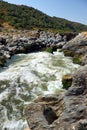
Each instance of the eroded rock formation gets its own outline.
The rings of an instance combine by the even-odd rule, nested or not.
[[[74,38],[68,42],[63,46],[63,50],[65,54],[65,55],[72,56],[73,57],[73,61],[76,63],[79,63],[83,65],[87,63],[87,62],[84,61],[87,61],[87,56],[86,58],[87,52],[87,32],[83,32],[81,33],[80,33]]]
[[[54,35],[53,33],[46,33],[42,31],[31,31],[31,33],[26,36],[26,34],[23,35],[25,36],[22,36],[23,34],[19,36],[18,36],[14,34],[12,35],[14,36],[10,36],[11,34],[4,36],[5,35],[0,36],[0,66],[3,66],[5,61],[9,58],[11,58],[12,55],[21,53],[25,53],[34,52],[42,50],[42,49],[47,47],[51,47],[52,50],[57,49],[57,48],[56,44],[63,41],[62,35],[61,37],[60,34],[56,35],[58,34]],[[14,37],[10,39],[12,40],[10,40],[9,37]]]
[[[27,106],[25,110],[25,113],[29,126],[31,130],[87,130],[87,65],[84,66],[79,68],[75,73],[73,77],[73,80],[72,85],[67,92],[64,92],[58,95],[49,95],[44,97],[40,97],[37,99],[32,103]]]
[[[56,33],[46,32],[39,30],[35,31],[25,32],[23,32],[23,35],[21,31],[17,36],[18,31],[12,34],[10,34],[0,35],[0,66],[3,66],[5,61],[13,55],[21,53],[26,53],[35,52],[39,51],[44,50],[48,51],[52,53],[52,52],[57,50],[57,48],[62,48],[63,45],[65,45],[66,41],[73,37],[75,37],[76,34],[67,34],[67,36],[63,34]]]

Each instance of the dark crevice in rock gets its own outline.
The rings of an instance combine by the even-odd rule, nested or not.
[[[49,125],[51,124],[58,118],[55,111],[50,107],[46,105],[45,105],[43,109],[43,114],[45,117]]]

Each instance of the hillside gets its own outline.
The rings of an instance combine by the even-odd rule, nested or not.
[[[0,26],[4,26],[13,27],[17,29],[29,29],[38,28],[46,30],[49,29],[61,32],[76,32],[85,31],[87,30],[87,26],[79,23],[73,22],[60,18],[55,17],[51,17],[38,10],[31,7],[26,6],[22,5],[18,5],[10,4],[6,2],[0,1]]]

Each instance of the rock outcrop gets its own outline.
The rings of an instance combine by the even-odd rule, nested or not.
[[[56,33],[46,32],[40,30],[36,30],[38,31],[25,32],[22,34],[19,32],[18,36],[17,34],[10,35],[12,34],[6,34],[6,36],[2,35],[0,38],[0,65],[3,66],[5,61],[13,55],[21,53],[27,53],[40,51],[44,50],[48,51],[52,53],[52,52],[57,50],[57,48],[61,48],[66,42],[68,38],[69,41],[69,37],[71,38],[70,36],[74,37],[74,34],[72,34],[68,36],[68,33],[67,36],[63,34]],[[48,49],[49,48],[51,49]]]
[[[64,92],[58,95],[51,95],[40,97],[34,101],[35,102],[29,104],[25,109],[25,112],[26,118],[28,122],[29,126],[31,130],[87,130],[87,65],[80,67],[75,73],[73,77],[72,85],[68,90],[67,92]]]
[[[85,61],[84,63],[84,59],[87,60],[87,58],[84,56],[87,55],[87,32],[81,32],[83,33],[79,33],[79,35],[78,35],[73,39],[68,42],[63,46],[63,50],[65,54],[66,55],[75,57],[73,59],[75,63],[87,64],[86,63]]]
[[[54,36],[50,37],[52,36],[48,36],[52,34],[50,32],[49,35],[46,35],[48,34],[44,32],[40,33],[42,32],[36,32],[38,33],[34,32],[36,33],[31,35],[32,36],[24,37],[16,37],[16,36],[12,38],[9,42],[8,38],[5,38],[5,36],[0,37],[0,66],[4,66],[5,61],[10,58],[11,58],[11,56],[16,54],[23,53],[28,53],[33,52],[40,51],[45,48],[47,47],[51,47],[53,49],[60,40],[60,36],[58,40],[58,37],[55,38]],[[57,47],[54,48],[57,49]]]
[[[87,32],[83,32],[78,35],[73,39],[68,42],[66,42],[68,43],[63,46],[64,51],[65,50],[69,50],[75,53],[76,54],[81,54],[85,55],[87,52],[86,53],[87,49],[87,35],[86,34]]]

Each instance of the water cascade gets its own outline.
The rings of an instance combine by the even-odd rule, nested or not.
[[[27,123],[25,120],[24,116],[23,109],[26,104],[30,102],[38,96],[41,95],[57,93],[62,90],[62,84],[61,80],[63,75],[67,74],[71,74],[75,72],[75,70],[80,66],[76,64],[73,64],[72,59],[72,58],[64,56],[63,52],[59,52],[59,49],[58,51],[53,53],[53,54],[46,52],[42,52],[26,54],[19,54],[14,56],[7,62],[6,67],[0,69],[0,130],[24,130],[26,127]]]

